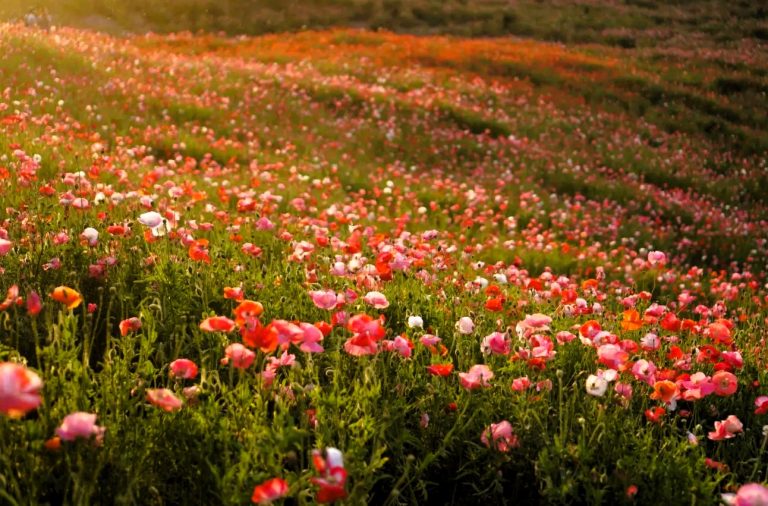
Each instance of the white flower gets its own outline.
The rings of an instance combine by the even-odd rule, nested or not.
[[[423,319],[419,316],[409,316],[407,322],[408,327],[411,328],[422,328],[423,330]]]
[[[590,375],[586,381],[586,387],[587,393],[591,395],[600,397],[604,395],[606,391],[608,386],[608,382],[604,378],[594,375]]]

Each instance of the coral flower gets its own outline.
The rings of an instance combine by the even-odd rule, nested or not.
[[[679,391],[677,385],[673,382],[668,380],[656,381],[653,387],[654,387],[654,391],[650,397],[655,400],[660,400],[666,403],[670,403],[676,400],[679,396]]]
[[[175,395],[172,391],[166,388],[162,388],[160,389],[148,389],[146,392],[146,399],[152,404],[168,412],[170,412],[181,409],[183,401],[177,397]]]
[[[27,412],[37,408],[42,401],[40,397],[39,392],[43,385],[42,381],[38,375],[22,365],[8,362],[0,363],[0,413],[15,418],[23,416]]]
[[[73,289],[65,286],[59,286],[50,294],[53,299],[65,305],[69,309],[73,309],[79,306],[83,301],[81,294]]]
[[[231,332],[235,327],[235,322],[227,317],[219,316],[216,316],[207,318],[199,324],[199,329],[210,332]]]
[[[247,300],[242,300],[238,306],[233,311],[235,316],[235,320],[238,326],[243,326],[249,318],[256,318],[262,314],[264,310],[263,305],[257,301]]]
[[[255,487],[251,498],[251,502],[259,504],[266,504],[285,496],[288,491],[288,485],[287,481],[281,478],[272,478],[260,484]]]
[[[715,441],[732,438],[743,431],[743,423],[734,415],[730,415],[724,421],[715,421],[715,430],[708,433],[708,439]]]
[[[170,363],[170,374],[175,377],[185,379],[192,379],[196,377],[198,373],[198,367],[192,360],[181,358]]]
[[[728,396],[733,394],[737,391],[738,385],[736,376],[730,372],[722,370],[716,372],[712,377],[712,382],[714,385],[714,393],[719,396]]]
[[[448,376],[453,370],[455,366],[451,363],[444,364],[433,364],[426,367],[427,371],[432,375],[439,376]]]
[[[135,317],[131,317],[119,323],[119,328],[121,336],[126,336],[130,332],[138,330],[143,326],[139,318]]]
[[[208,241],[205,239],[200,239],[194,241],[190,246],[188,252],[190,259],[197,261],[202,261],[206,263],[210,263],[211,261],[208,250]]]

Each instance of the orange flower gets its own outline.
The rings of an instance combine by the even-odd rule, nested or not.
[[[79,306],[83,301],[81,294],[73,289],[65,286],[60,286],[53,290],[53,292],[49,295],[58,302],[65,304],[68,309],[73,309]]]
[[[237,325],[242,327],[248,319],[258,317],[263,313],[264,309],[262,304],[256,301],[249,300],[245,299],[233,310]]]
[[[642,326],[642,321],[640,315],[638,311],[634,309],[630,309],[622,312],[623,318],[621,324],[622,330],[629,331],[639,330]]]
[[[205,239],[200,239],[194,241],[190,246],[188,252],[191,259],[195,261],[202,261],[206,263],[212,262],[208,253],[208,241]]]
[[[654,391],[650,397],[655,400],[660,400],[666,403],[669,403],[677,399],[679,395],[679,391],[677,385],[673,382],[669,380],[664,380],[662,381],[657,381],[654,385]]]

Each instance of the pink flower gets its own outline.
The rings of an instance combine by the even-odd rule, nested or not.
[[[761,415],[768,412],[768,396],[759,396],[755,401],[755,407],[756,405],[755,414]]]
[[[266,504],[285,496],[288,491],[288,485],[287,481],[281,478],[272,478],[256,486],[254,489],[251,499],[252,503]]]
[[[152,404],[168,412],[170,412],[181,409],[183,401],[174,395],[172,391],[166,388],[162,388],[158,389],[148,389],[146,392],[146,399]]]
[[[721,370],[716,372],[712,377],[712,382],[714,385],[714,393],[719,396],[728,396],[733,394],[737,391],[738,383],[736,376],[728,371]]]
[[[0,256],[3,256],[10,252],[12,248],[13,244],[12,242],[6,239],[2,238],[0,238]]]
[[[718,441],[735,437],[736,434],[741,433],[743,429],[743,425],[739,419],[734,415],[730,415],[724,420],[715,422],[715,430],[708,433],[708,438],[714,441]]]
[[[423,345],[428,346],[434,346],[440,342],[442,342],[440,338],[431,334],[423,334],[425,335],[421,336],[419,340]]]
[[[497,424],[492,424],[484,430],[481,436],[481,442],[490,448],[492,446],[498,451],[507,453],[510,449],[519,447],[519,441],[517,437],[514,433],[511,425],[506,419]]]
[[[225,365],[231,362],[234,367],[240,369],[245,369],[251,366],[256,356],[255,352],[251,351],[242,344],[238,343],[233,343],[226,347],[225,352],[225,358],[221,359],[221,364]]]
[[[620,347],[614,344],[605,344],[598,347],[597,352],[599,362],[608,367],[615,370],[620,370],[624,364],[629,358],[629,354]]]
[[[648,261],[651,266],[655,266],[657,265],[662,266],[666,263],[667,259],[666,254],[660,251],[652,251],[648,253]]]
[[[702,372],[698,372],[692,375],[688,381],[683,381],[682,386],[686,389],[682,394],[682,398],[687,401],[693,401],[698,400],[714,392],[716,386],[712,383],[711,379]]]
[[[312,300],[316,307],[327,310],[333,310],[337,306],[338,302],[337,294],[332,290],[318,290],[316,291],[310,291],[309,294]]]
[[[515,391],[523,391],[527,389],[531,386],[531,382],[527,376],[523,376],[513,380],[511,388]]]
[[[730,506],[768,506],[768,488],[758,483],[749,483],[741,486],[738,490],[736,494],[722,494],[722,498],[725,503]]]
[[[78,438],[88,439],[92,436],[96,436],[97,442],[100,442],[106,429],[95,424],[98,415],[84,412],[76,412],[68,415],[63,419],[62,424],[54,431],[63,441],[72,441]]]
[[[28,314],[31,316],[35,316],[39,314],[42,309],[42,305],[41,300],[39,295],[36,291],[32,290],[27,295],[26,305]]]
[[[655,384],[655,377],[656,367],[653,362],[650,362],[644,359],[639,359],[633,366],[631,370],[636,379],[643,381],[652,386]]]
[[[192,379],[196,377],[198,373],[198,367],[194,362],[188,359],[182,358],[173,361],[170,365],[171,374],[172,376],[184,379]]]
[[[324,350],[323,346],[319,344],[323,339],[324,337],[320,329],[319,329],[314,325],[303,322],[299,324],[299,326],[303,333],[301,343],[299,346],[300,350],[309,353],[316,353],[323,352]]]
[[[468,335],[473,333],[475,325],[471,318],[467,317],[463,317],[459,319],[456,325],[457,329],[461,334]]]
[[[459,374],[461,386],[468,390],[471,390],[482,387],[486,388],[492,386],[487,382],[494,377],[494,374],[487,365],[482,365],[478,364],[471,367],[469,371],[465,373],[463,372]]]
[[[384,294],[380,292],[376,291],[370,291],[362,298],[366,303],[372,306],[377,309],[384,309],[388,307],[389,303]]]
[[[491,353],[504,355],[508,355],[510,352],[510,343],[505,334],[498,332],[494,332],[484,338],[481,344],[481,350],[484,355],[487,355]]]
[[[39,392],[43,385],[42,381],[38,375],[22,365],[8,362],[0,363],[0,412],[11,417],[20,417],[39,406],[42,401],[40,397]]]

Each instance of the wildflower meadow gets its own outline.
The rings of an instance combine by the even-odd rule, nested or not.
[[[721,46],[693,38],[635,47],[556,43],[506,37],[481,39],[344,29],[247,36],[178,33],[117,37],[87,30],[0,24],[0,406],[0,505],[418,504],[768,504],[768,198],[768,50],[757,36]]]

